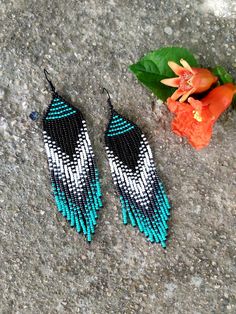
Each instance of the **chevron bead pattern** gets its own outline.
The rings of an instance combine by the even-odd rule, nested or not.
[[[112,174],[113,180],[117,188],[120,195],[120,200],[122,209],[123,223],[126,224],[130,222],[133,227],[137,226],[139,230],[145,234],[149,241],[154,242],[159,242],[164,249],[166,247],[167,231],[167,221],[170,214],[169,212],[170,206],[162,183],[157,173],[154,162],[152,153],[149,145],[144,135],[138,127],[133,123],[117,113],[114,109],[111,109],[111,117],[105,135],[106,149]]]
[[[94,156],[90,140],[87,131],[86,123],[80,111],[66,102],[66,101],[56,94],[52,100],[43,119],[43,132],[45,147],[48,159],[49,168],[51,176],[52,189],[56,204],[58,209],[69,222],[71,227],[75,227],[78,232],[82,232],[90,242],[96,226],[97,212],[102,205],[100,185],[98,171],[94,160]]]

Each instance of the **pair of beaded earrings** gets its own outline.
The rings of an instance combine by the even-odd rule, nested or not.
[[[96,164],[93,151],[87,130],[86,122],[80,110],[76,108],[63,99],[56,91],[52,83],[48,78],[46,70],[43,70],[52,91],[52,99],[43,118],[43,132],[51,179],[52,189],[56,204],[58,209],[69,222],[71,227],[75,227],[77,232],[82,232],[90,243],[95,230],[98,210],[102,207],[102,196],[99,178],[99,174]],[[108,95],[108,102],[110,109],[110,119],[105,134],[105,145],[113,180],[119,194],[124,224],[130,223],[133,227],[137,226],[140,231],[145,234],[149,241],[159,243],[164,249],[166,245],[169,212],[170,206],[163,185],[158,177],[150,147],[142,131],[132,122],[114,110],[108,91],[104,88]]]

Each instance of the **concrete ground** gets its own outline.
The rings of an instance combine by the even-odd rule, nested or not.
[[[236,267],[235,202],[236,112],[230,108],[215,125],[213,138],[209,147],[197,153],[183,140],[172,133],[170,129],[171,115],[165,106],[140,85],[128,70],[128,66],[149,51],[167,45],[185,46],[195,53],[202,65],[222,64],[236,79],[235,21],[236,17],[235,2],[231,0],[162,1],[96,0],[77,1],[3,0],[1,4],[1,59],[2,63],[0,91],[1,103],[1,174],[0,281],[0,313],[81,313],[85,314],[110,313],[196,313],[236,313]],[[44,67],[48,70],[58,91],[83,111],[88,123],[89,130],[101,175],[104,203],[94,241],[89,246],[82,235],[78,236],[57,211],[50,193],[49,174],[42,139],[42,125],[40,120],[33,122],[28,117],[30,112],[35,110],[42,114],[51,98],[43,73]],[[149,139],[160,174],[166,186],[172,206],[168,247],[165,251],[158,245],[147,243],[143,235],[134,228],[122,225],[120,205],[111,180],[111,176],[104,150],[103,134],[108,117],[106,97],[100,93],[103,85],[111,92],[115,107],[141,127]],[[156,104],[152,112],[152,101]]]

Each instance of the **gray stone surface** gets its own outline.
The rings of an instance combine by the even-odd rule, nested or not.
[[[170,129],[171,113],[134,79],[127,67],[148,51],[166,45],[180,45],[190,48],[199,58],[203,65],[223,64],[236,78],[235,39],[235,2],[231,0],[161,1],[88,0],[84,1],[3,0],[1,4],[1,86],[0,90],[1,106],[1,167],[0,288],[0,313],[7,313],[226,313],[236,313],[235,190],[235,129],[236,115],[231,108],[216,124],[212,141],[209,147],[199,152],[194,151],[186,142],[173,134]],[[68,225],[57,211],[50,193],[50,186],[46,158],[43,147],[41,122],[31,122],[27,116],[35,109],[42,114],[51,98],[43,75],[44,66],[48,69],[58,90],[83,111],[86,117],[101,173],[104,202],[94,240],[90,245]],[[116,108],[133,120],[144,130],[150,141],[161,176],[165,183],[173,207],[170,225],[170,237],[165,251],[158,246],[147,243],[142,234],[130,226],[122,226],[120,206],[113,187],[104,148],[103,134],[108,116],[105,96],[101,94],[101,85],[110,90]],[[151,104],[153,99],[156,105],[153,113]]]

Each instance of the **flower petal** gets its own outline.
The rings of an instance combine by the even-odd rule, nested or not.
[[[169,110],[174,113],[177,109],[179,107],[177,106],[178,104],[179,103],[173,100],[169,97],[167,100],[167,105]]]
[[[183,74],[186,70],[182,67],[176,63],[172,61],[169,61],[168,64],[169,66],[175,74],[179,76]]]
[[[188,100],[189,103],[195,110],[200,111],[202,110],[203,105],[201,101],[197,100],[192,97],[189,97]]]
[[[180,97],[186,92],[179,89],[178,89],[172,94],[171,98],[172,100],[176,100]]]
[[[192,89],[183,94],[183,96],[179,99],[179,103],[180,101],[181,103],[186,101],[189,96],[195,92],[196,88],[192,88]]]
[[[168,78],[170,79],[165,79],[161,80],[161,84],[162,83],[168,86],[174,87],[178,87],[180,83],[180,78]]]
[[[194,74],[194,72],[191,67],[186,60],[182,59],[181,58],[180,62],[183,67],[187,70],[193,74]]]

